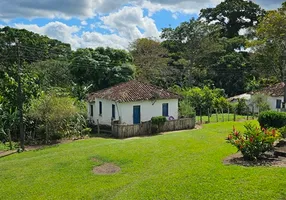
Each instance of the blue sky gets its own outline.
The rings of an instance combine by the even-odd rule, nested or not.
[[[87,47],[107,46],[125,49],[129,46],[131,42],[139,38],[146,37],[151,37],[159,40],[162,28],[178,26],[182,22],[187,21],[193,17],[197,18],[200,9],[208,7],[214,7],[223,0],[122,0],[118,1],[114,0],[43,0],[39,1],[31,0],[0,0],[0,27],[8,25],[17,28],[22,28],[60,40],[71,44],[73,49]],[[280,6],[283,0],[254,0],[265,9],[272,9]]]

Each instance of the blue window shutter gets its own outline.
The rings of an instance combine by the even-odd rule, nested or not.
[[[276,102],[276,108],[279,109],[281,108],[282,100],[277,99]]]
[[[102,103],[103,102],[99,101],[99,115],[102,115]]]
[[[141,120],[141,107],[139,106],[133,106],[133,124],[140,124]]]
[[[115,113],[116,109],[115,111],[115,106],[116,105],[112,104],[112,118],[115,119]]]
[[[90,104],[90,116],[93,117],[93,106],[94,105]]]
[[[168,109],[168,103],[163,103],[162,106],[162,116],[167,116],[165,117],[169,116]]]

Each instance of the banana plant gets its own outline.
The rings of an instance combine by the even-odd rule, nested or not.
[[[12,142],[11,131],[15,125],[18,118],[18,116],[17,111],[12,111],[14,110],[10,109],[8,111],[3,109],[3,105],[1,103],[0,108],[0,133],[4,134],[4,137],[8,138],[10,150],[12,150],[13,146],[12,147]]]

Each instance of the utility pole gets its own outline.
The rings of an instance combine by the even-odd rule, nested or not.
[[[281,44],[282,44],[283,52],[282,59],[283,57],[283,66],[282,77],[283,75],[282,79],[284,80],[282,80],[284,84],[284,89],[283,87],[284,92],[283,99],[282,107],[282,111],[285,112],[286,110],[286,43],[285,45],[286,40],[286,36],[285,36],[282,41]]]
[[[23,99],[22,90],[21,75],[22,71],[21,66],[20,54],[19,43],[18,38],[15,39],[17,51],[17,57],[18,75],[18,86],[17,90],[18,102],[19,122],[20,140],[20,146],[23,151],[25,150],[24,142],[25,142],[24,128],[23,119]]]
[[[286,68],[285,63],[286,65],[285,60],[285,59],[284,57],[283,64],[283,76],[284,90],[283,107],[282,105],[284,112],[286,108]]]

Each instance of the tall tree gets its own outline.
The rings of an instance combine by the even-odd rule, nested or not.
[[[5,27],[0,29],[0,77],[3,78],[0,82],[0,93],[5,97],[3,102],[0,103],[5,104],[4,109],[14,112],[18,106],[19,114],[19,122],[21,141],[21,147],[24,148],[24,141],[23,112],[23,104],[28,103],[35,94],[38,85],[37,82],[37,76],[33,73],[25,69],[28,64],[38,61],[50,59],[50,58],[61,59],[68,56],[71,51],[70,44],[65,44],[59,41],[50,39],[49,38],[23,29],[21,30],[8,27]]]
[[[264,70],[266,67],[266,71],[273,71],[280,81],[284,81],[286,84],[286,33],[285,35],[286,29],[286,2],[282,3],[282,7],[276,10],[268,11],[266,15],[258,26],[256,30],[256,35],[257,37],[255,41],[252,41],[252,47],[256,52],[259,58],[267,61],[261,65]],[[284,107],[286,102],[286,86],[285,84],[284,97]],[[265,66],[266,63],[270,65]]]
[[[224,55],[218,58],[218,60],[211,68],[210,73],[214,73],[213,76],[214,86],[218,88],[223,88],[228,95],[231,96],[238,94],[244,93],[246,86],[249,74],[251,70],[251,67],[247,57],[247,53],[239,52],[233,52]]]
[[[225,0],[219,4],[214,8],[202,9],[200,13],[200,19],[204,19],[210,23],[220,24],[223,28],[221,33],[226,37],[230,38],[238,36],[241,29],[243,29],[255,26],[258,23],[259,17],[263,16],[265,12],[260,6],[256,4],[251,1],[239,0]]]
[[[136,72],[137,79],[150,82],[150,83],[165,87],[168,81],[166,80],[167,76],[171,76],[171,73],[168,67],[169,58],[168,57],[168,50],[161,46],[160,42],[147,38],[143,38],[137,40],[132,43],[130,47],[130,51],[134,59],[134,63],[137,67],[137,74]]]
[[[40,86],[43,90],[46,90],[51,87],[59,87],[66,88],[71,86],[72,84],[72,77],[70,73],[69,66],[70,63],[68,61],[56,60],[47,60],[45,61],[41,61],[30,64],[27,68],[27,70],[32,71],[38,76],[39,82],[38,82]]]
[[[176,61],[172,63],[175,67],[179,67],[180,76],[184,80],[181,80],[183,85],[187,86],[198,85],[198,82],[205,80],[207,73],[207,67],[216,62],[216,57],[220,55],[224,52],[223,47],[219,42],[219,27],[215,25],[208,25],[207,23],[193,19],[188,22],[184,22],[174,29],[172,28],[167,28],[163,29],[161,37],[166,40],[162,44],[171,52],[171,57]]]
[[[284,3],[282,7],[277,10],[268,11],[266,15],[258,26],[256,30],[256,35],[257,39],[251,42],[251,47],[256,51],[257,55],[261,55],[264,59],[263,61],[267,63],[267,66],[263,65],[261,66],[267,68],[268,70],[270,66],[272,70],[279,79],[283,82],[283,77],[286,77],[286,36],[285,31],[286,33],[286,3]]]
[[[112,86],[118,83],[127,81],[133,79],[134,71],[134,66],[128,62],[123,62],[119,60],[125,60],[119,56],[117,60],[111,60],[108,55],[100,54],[99,51],[91,49],[78,49],[74,54],[70,66],[70,71],[72,75],[73,79],[75,83],[81,86],[88,86],[92,84],[91,90],[97,90]]]

